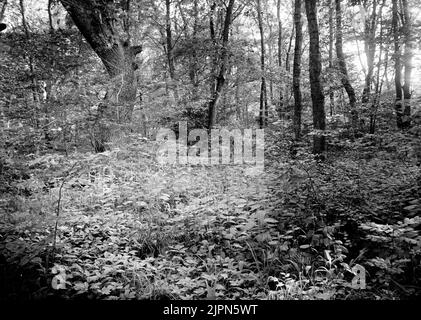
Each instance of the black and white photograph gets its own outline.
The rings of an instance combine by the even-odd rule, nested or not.
[[[344,301],[412,301],[421,299],[421,0],[0,0],[0,302],[85,302],[111,304],[121,301],[151,304],[156,316],[147,319],[205,319],[252,318],[262,312],[264,304],[275,310],[286,301],[297,301],[296,310],[312,301],[334,301],[345,307]],[[146,307],[139,312],[139,318],[145,317]]]

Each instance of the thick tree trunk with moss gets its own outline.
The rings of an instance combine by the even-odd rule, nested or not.
[[[322,69],[320,48],[319,35],[319,29],[317,19],[317,6],[315,0],[305,0],[306,13],[307,17],[310,41],[309,54],[309,68],[311,91],[313,118],[313,125],[315,130],[324,131],[326,126],[324,103],[325,98],[323,93],[323,89],[321,81],[321,73]],[[314,135],[313,142],[313,152],[316,154],[322,154],[325,150],[325,138],[322,132]]]

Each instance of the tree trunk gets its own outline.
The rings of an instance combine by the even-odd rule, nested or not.
[[[274,77],[271,76],[267,77],[269,80],[269,100],[269,105],[274,105],[274,95],[273,82],[273,78]],[[268,43],[268,65],[271,66],[273,65],[273,42],[269,40]],[[273,33],[272,25],[268,15],[266,18],[268,27],[269,27],[269,34],[272,35]]]
[[[35,113],[35,117],[36,117],[35,121],[37,128],[39,127],[40,123],[39,124],[40,112],[40,100],[38,90],[38,82],[35,76],[35,72],[34,61],[33,56],[31,51],[27,54],[28,61],[28,65],[30,73],[31,84],[31,88],[33,100],[35,107],[36,112]],[[32,40],[29,32],[27,23],[26,18],[26,13],[25,9],[24,0],[19,0],[19,7],[21,15],[23,29],[25,34],[26,42],[28,43]]]
[[[228,50],[229,34],[231,23],[232,14],[235,0],[229,0],[229,3],[226,9],[223,32],[222,33],[222,45],[221,50],[218,76],[216,78],[216,82],[211,99],[209,103],[208,111],[208,128],[211,129],[216,125],[216,119],[217,107],[224,87],[227,68],[228,62]],[[214,32],[213,25],[213,19],[211,19],[211,32]]]
[[[2,22],[4,17],[5,12],[8,2],[9,1],[6,0],[2,1],[2,2],[0,10],[0,22]]]
[[[289,42],[288,49],[286,55],[285,68],[287,72],[290,72],[290,59],[292,44],[292,40],[294,36],[295,28],[295,23],[294,23],[292,28],[290,37]]]
[[[61,2],[84,37],[101,60],[111,78],[115,79],[117,88],[114,93],[107,96],[114,102],[123,105],[123,110],[117,110],[116,114],[118,122],[128,122],[131,120],[134,104],[136,99],[137,81],[135,74],[136,65],[134,63],[134,57],[142,51],[141,46],[130,46],[129,40],[123,41],[119,36],[114,26],[116,15],[112,0],[104,0],[99,3],[95,0],[61,0]]]
[[[189,64],[189,76],[192,84],[196,89],[199,85],[199,83],[197,77],[197,36],[199,24],[198,17],[199,12],[198,11],[198,0],[194,0],[193,12],[194,16],[194,20],[192,36],[192,41],[193,45],[192,50],[191,60]],[[198,90],[195,90],[194,95],[195,95],[195,99],[197,98]]]
[[[52,14],[51,9],[53,0],[48,0],[47,11],[48,12],[49,24],[50,32],[54,32],[53,22],[52,18]]]
[[[281,10],[281,0],[278,0],[277,3],[277,12],[278,30],[278,43],[277,41],[278,47],[278,53],[277,51],[278,57],[278,64],[281,68],[282,66],[282,29]]]
[[[211,59],[210,66],[210,77],[209,75],[210,83],[210,93],[211,99],[215,94],[216,71],[216,70],[218,62],[217,45],[216,39],[215,20],[215,16],[216,2],[213,2],[210,7],[209,20],[209,29],[210,37],[212,41]]]
[[[322,69],[319,39],[319,31],[317,19],[317,6],[315,1],[311,0],[305,0],[306,13],[307,17],[310,41],[309,58],[309,69],[311,90],[311,94],[313,110],[313,125],[315,130],[325,131],[325,124],[324,95],[320,77]],[[325,150],[325,137],[322,132],[315,134],[313,140],[313,152],[316,154],[322,154]]]
[[[329,0],[329,67],[330,71],[333,71],[333,54],[334,34],[334,23],[333,18],[334,12],[332,0]],[[334,92],[332,86],[329,87],[330,108],[330,114],[331,118],[333,116],[334,106]]]
[[[267,118],[268,114],[267,93],[266,83],[265,66],[265,52],[264,35],[263,22],[262,15],[261,0],[257,0],[257,13],[259,30],[260,34],[261,54],[261,84],[260,99],[259,120],[259,124],[261,129],[267,126],[268,119]]]
[[[280,71],[282,67],[282,31],[281,8],[281,0],[277,0],[277,9],[278,31],[278,64]],[[284,85],[283,81],[282,79],[279,88],[279,100],[277,106],[277,112],[280,117],[283,113],[284,93],[284,91],[283,93]]]
[[[166,46],[167,62],[169,74],[170,82],[170,88],[169,92],[173,93],[172,99],[176,106],[178,104],[179,98],[176,80],[175,68],[175,64],[173,51],[174,47],[172,38],[171,17],[171,0],[165,0],[166,8],[166,24],[165,29],[166,39]]]
[[[358,123],[358,116],[356,108],[356,97],[354,89],[350,83],[346,65],[345,58],[343,51],[342,26],[342,17],[341,0],[336,0],[336,51],[339,67],[341,74],[341,81],[345,90],[346,90],[349,99],[351,116],[351,123],[353,128],[356,128]]]
[[[372,14],[370,19],[366,19],[365,23],[364,40],[365,53],[366,57],[367,65],[367,71],[365,79],[365,85],[362,96],[362,102],[366,103],[370,102],[372,79],[373,81],[374,64],[374,60],[376,48],[375,37],[376,28],[377,10],[377,0],[373,0],[373,5]]]
[[[407,0],[402,0],[404,23],[404,35],[405,47],[403,63],[404,63],[404,82],[403,87],[404,101],[404,105],[403,128],[405,129],[411,126],[411,86],[412,62],[413,51],[412,36],[412,25]]]
[[[171,4],[170,0],[165,0],[166,6],[166,46],[167,60],[169,72],[171,80],[175,80],[175,70],[173,52],[172,34],[171,23]]]
[[[381,67],[383,59],[382,60],[383,50],[383,39],[384,29],[383,22],[382,9],[386,0],[383,0],[383,3],[379,11],[380,23],[379,47],[379,56],[377,64],[377,69],[375,85],[375,91],[373,103],[370,112],[370,122],[369,133],[374,135],[376,128],[377,116],[377,112],[380,101],[381,91],[382,86],[383,78],[380,78]]]
[[[301,4],[301,0],[295,0],[294,20],[295,32],[296,33],[295,38],[294,61],[293,66],[293,90],[295,103],[294,106],[294,112],[293,123],[295,138],[297,140],[299,140],[301,136],[301,122],[302,102],[302,98],[300,86],[301,66],[302,39],[302,33]]]
[[[401,56],[400,33],[399,29],[398,10],[398,0],[392,0],[392,23],[394,38],[394,71],[395,93],[395,107],[396,115],[397,127],[401,129],[403,128],[403,103],[402,99],[403,97],[401,75],[402,75]]]

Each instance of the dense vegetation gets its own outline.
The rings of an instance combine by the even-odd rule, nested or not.
[[[59,298],[77,299],[407,299],[421,296],[421,113],[420,88],[416,78],[419,72],[419,2],[407,0],[340,1],[180,0],[153,1],[71,0],[56,1],[2,0],[1,13],[0,64],[0,300]],[[161,165],[156,158],[160,143],[154,139],[162,126],[176,130],[179,121],[187,121],[189,131],[196,128],[265,129],[264,172],[251,165]],[[355,287],[356,265],[365,270],[366,288]]]

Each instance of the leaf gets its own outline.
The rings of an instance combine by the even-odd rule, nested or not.
[[[403,208],[404,210],[409,211],[416,210],[414,209],[420,208],[420,205],[418,204],[412,204],[414,205],[407,206]]]
[[[64,266],[57,264],[56,264],[52,267],[51,272],[54,274],[60,273],[64,273],[64,275],[66,271]]]
[[[52,282],[51,284],[53,289],[58,290],[62,289],[66,289],[66,275],[62,273],[55,275],[52,280]]]
[[[264,221],[265,222],[269,224],[271,223],[275,224],[279,223],[277,222],[279,221],[273,218],[265,218]]]
[[[86,282],[76,282],[73,287],[77,292],[78,290],[78,293],[83,293],[87,291],[89,287],[88,283]]]
[[[111,288],[108,286],[103,288],[100,290],[101,293],[105,295],[109,295],[111,292]]]
[[[298,248],[305,250],[303,249],[307,249],[311,247],[311,245],[307,244],[303,245],[302,245]]]
[[[288,251],[289,247],[288,242],[284,242],[279,248],[279,250],[284,251]]]

